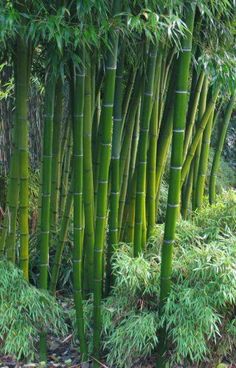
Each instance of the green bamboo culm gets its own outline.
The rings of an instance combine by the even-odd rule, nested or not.
[[[61,75],[56,82],[54,115],[53,140],[52,154],[53,158],[52,163],[52,172],[51,209],[50,208],[51,214],[51,218],[50,225],[53,232],[57,229],[58,212],[59,206],[60,183],[61,159],[61,136],[62,124],[63,102],[63,83]]]
[[[122,124],[123,120],[122,118],[123,84],[124,56],[124,46],[121,50],[121,54],[119,59],[116,76],[114,107],[113,132],[112,139],[111,173],[111,186],[110,201],[109,224],[108,244],[107,251],[106,285],[106,295],[108,295],[114,280],[113,280],[111,260],[116,246],[117,246],[119,239],[118,225],[119,223],[119,207],[120,185],[120,158],[121,144]]]
[[[196,203],[197,182],[198,176],[198,172],[200,159],[202,140],[202,133],[201,133],[194,156],[192,161],[193,163],[193,175],[192,196],[192,209],[195,210],[197,206]],[[208,76],[206,75],[204,79],[199,101],[198,118],[196,124],[196,131],[198,131],[198,128],[202,118],[205,112],[207,103],[207,99],[209,84]]]
[[[165,107],[161,119],[157,145],[156,175],[156,223],[158,219],[158,212],[160,192],[161,185],[162,179],[166,164],[168,153],[172,138],[173,116],[174,103],[173,102],[173,97],[175,90],[176,66],[176,59],[175,63],[171,73],[171,79],[168,90],[166,98]]]
[[[219,169],[221,156],[228,128],[233,110],[235,107],[236,95],[235,91],[231,97],[226,109],[225,115],[223,118],[222,123],[220,126],[218,139],[214,156],[210,175],[209,190],[209,200],[210,204],[214,204],[216,197],[216,181],[217,173],[218,169]]]
[[[195,6],[192,4],[186,4],[185,13],[185,22],[188,28],[188,31],[182,40],[181,49],[178,61],[176,81],[175,100],[173,126],[172,150],[171,155],[170,178],[169,185],[167,209],[166,214],[164,238],[162,247],[161,258],[160,291],[160,314],[162,314],[165,303],[171,288],[172,262],[176,223],[179,213],[179,206],[181,190],[181,172],[183,157],[184,134],[188,99],[188,86],[190,70],[192,43],[192,36],[194,24],[195,12]],[[157,364],[157,368],[162,368],[166,367],[166,360],[165,356],[167,339],[165,326],[159,331],[159,342]]]
[[[212,127],[214,116],[214,109],[211,114],[208,122],[203,134],[201,152],[199,164],[198,175],[196,190],[196,208],[200,208],[202,205],[204,195],[206,176],[207,172],[209,155],[210,145],[210,141],[211,137]]]
[[[48,286],[48,277],[49,255],[50,220],[51,185],[52,163],[52,152],[53,130],[54,98],[55,100],[55,88],[56,80],[54,74],[50,71],[46,77],[45,98],[45,111],[44,122],[43,143],[42,166],[42,182],[40,224],[40,263],[39,286],[40,289],[47,290]],[[43,331],[40,337],[40,357],[41,361],[47,361],[46,335],[44,331]]]
[[[204,71],[202,71],[199,76],[196,86],[194,90],[194,94],[192,99],[192,103],[190,105],[189,119],[186,131],[184,143],[184,157],[186,157],[187,152],[189,145],[190,140],[192,135],[192,131],[194,126],[199,101],[204,80],[205,75]]]
[[[193,137],[192,142],[190,146],[185,160],[183,166],[181,174],[181,183],[183,184],[189,171],[191,163],[194,157],[197,148],[202,136],[204,130],[207,124],[211,114],[214,109],[215,103],[220,89],[220,85],[218,84],[214,89],[213,94],[210,100],[207,104],[207,106],[202,118],[199,123],[198,128],[195,133]]]
[[[18,36],[17,41],[17,52],[16,59],[17,57],[16,72],[17,76],[16,93],[16,101],[19,100],[18,104],[16,105],[17,109],[16,114],[16,124],[19,124],[18,132],[19,168],[20,187],[19,200],[19,217],[20,239],[20,267],[23,272],[24,276],[28,281],[29,265],[29,188],[29,161],[28,134],[29,136],[28,127],[28,101],[29,79],[29,49],[26,41],[22,37]]]
[[[189,207],[191,198],[193,183],[194,162],[195,161],[192,161],[192,162],[188,176],[185,184],[182,189],[182,195],[181,212],[182,218],[186,220],[190,211],[189,212]]]
[[[84,175],[83,180],[84,188],[83,192],[84,198],[85,231],[84,235],[85,257],[85,272],[87,280],[87,285],[88,285],[86,293],[92,293],[93,287],[93,275],[94,253],[94,221],[95,217],[94,212],[94,191],[92,157],[92,99],[91,66],[90,64],[91,60],[89,59],[87,63],[86,75],[85,80],[85,91],[84,114],[84,127],[83,132],[84,156],[83,171]]]
[[[147,214],[148,228],[147,235],[149,238],[152,233],[156,223],[156,171],[157,149],[157,144],[159,132],[160,98],[160,85],[161,65],[162,59],[159,55],[158,59],[156,68],[157,68],[156,72],[155,89],[156,89],[151,118],[150,125],[150,129],[149,148],[148,153],[147,176]]]
[[[62,175],[60,189],[60,217],[62,217],[64,213],[65,208],[68,189],[68,186],[70,178],[70,174],[72,163],[72,142],[71,125],[71,121],[68,121],[69,129],[66,147],[65,150],[66,151],[64,157],[62,167]]]
[[[101,309],[101,305],[103,278],[103,253],[105,237],[105,232],[107,213],[107,201],[108,187],[109,169],[111,157],[112,130],[113,120],[112,122],[115,87],[115,81],[117,60],[118,34],[117,30],[113,30],[110,34],[110,39],[111,47],[107,54],[104,87],[104,91],[103,102],[100,121],[101,132],[100,151],[100,162],[98,176],[97,212],[96,215],[95,240],[94,255],[94,307],[93,311],[94,315],[93,351],[94,360],[93,365],[94,368],[100,367],[99,360],[100,355],[101,333],[102,322]],[[114,16],[119,13],[121,9],[121,0],[114,0],[112,12]]]
[[[145,188],[146,174],[147,160],[148,140],[149,130],[152,108],[152,102],[154,87],[154,80],[156,67],[157,51],[157,45],[153,43],[150,46],[148,57],[147,72],[144,90],[143,100],[140,119],[140,134],[137,157],[137,177],[136,192],[135,215],[134,249],[134,256],[136,257],[143,251],[145,240],[142,235],[142,231],[144,219],[143,217],[144,213],[145,201]]]
[[[80,346],[81,363],[88,361],[87,360],[87,345],[85,337],[83,309],[82,286],[82,270],[83,248],[83,129],[84,107],[84,91],[85,79],[84,58],[84,48],[81,51],[81,64],[78,69],[73,69],[71,78],[72,88],[72,103],[73,149],[73,200],[74,204],[73,213],[73,289],[76,317],[76,323]]]
[[[51,277],[49,289],[52,295],[55,295],[56,291],[56,288],[58,280],[61,263],[62,256],[66,239],[68,231],[69,224],[73,200],[73,178],[72,178],[69,190],[66,197],[65,205],[65,209],[63,212],[63,216],[62,216],[60,229],[58,237],[57,242],[56,252],[54,257],[52,269],[52,275]]]

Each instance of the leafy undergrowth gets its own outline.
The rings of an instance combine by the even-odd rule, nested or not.
[[[6,261],[1,261],[0,266],[0,353],[15,356],[18,360],[23,357],[30,361],[34,358],[37,347],[39,334],[42,330],[48,332],[52,331],[56,335],[64,335],[67,330],[63,310],[53,297],[46,292],[41,291],[30,285],[23,278],[22,272],[12,264]]]
[[[223,359],[229,359],[232,363],[236,361],[235,353],[236,345],[236,323],[235,314],[236,292],[236,192],[230,191],[219,198],[218,203],[212,207],[206,206],[195,214],[191,221],[180,221],[178,225],[173,270],[173,285],[170,296],[166,304],[164,315],[159,319],[158,314],[159,282],[160,266],[160,249],[162,241],[164,226],[158,225],[154,234],[149,241],[145,254],[133,260],[131,247],[125,243],[121,245],[113,260],[113,268],[116,278],[115,285],[111,296],[104,301],[102,313],[103,319],[103,346],[107,363],[109,367],[129,368],[153,354],[157,343],[157,332],[160,327],[166,325],[171,343],[169,347],[169,359],[171,367],[179,366],[194,367],[207,366],[207,362],[211,362],[210,366],[214,367]],[[87,322],[92,320],[92,312],[91,303],[89,300],[86,304],[87,328],[91,334],[92,326]]]

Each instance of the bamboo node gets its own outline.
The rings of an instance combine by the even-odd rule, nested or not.
[[[176,133],[184,133],[185,129],[173,129],[173,132]]]
[[[103,251],[103,249],[94,249],[94,252],[97,253],[102,253]]]
[[[147,96],[148,96],[152,97],[153,95],[153,93],[151,92],[144,92],[144,95]]]
[[[102,219],[100,220],[106,219],[106,216],[96,216],[97,219]]]
[[[118,191],[114,192],[116,191],[111,191],[111,194],[114,195],[119,195],[121,193]]]
[[[171,169],[176,170],[182,170],[182,166],[170,166]]]
[[[188,94],[188,91],[184,90],[176,90],[175,93],[180,94]]]
[[[113,108],[113,103],[111,104],[104,104],[101,106],[109,108]]]
[[[74,226],[74,230],[78,231],[82,231],[83,229],[83,227],[78,227]]]
[[[182,48],[182,52],[191,52],[192,51],[191,48]]]
[[[116,70],[117,69],[116,65],[112,66],[106,66],[106,69],[109,70]]]
[[[120,122],[124,120],[121,118],[114,118],[113,121]]]
[[[106,146],[111,147],[111,143],[101,143],[102,146]]]
[[[83,192],[74,192],[73,195],[75,196],[79,196],[83,195]]]
[[[172,240],[168,240],[164,239],[164,243],[166,244],[170,244],[174,243],[174,242],[173,238]]]
[[[83,261],[80,259],[78,260],[73,260],[73,263],[81,263]]]
[[[169,204],[168,202],[168,207],[173,208],[175,208],[179,207],[179,204]]]

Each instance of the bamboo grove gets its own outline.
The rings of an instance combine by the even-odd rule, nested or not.
[[[5,143],[0,156],[8,178],[6,200],[1,226],[0,249],[1,255],[19,266],[26,280],[30,279],[30,260],[29,241],[34,232],[38,238],[38,287],[56,295],[58,279],[70,222],[73,222],[73,290],[80,354],[83,363],[90,359],[83,310],[83,301],[89,298],[93,299],[93,367],[100,367],[101,352],[102,299],[111,293],[115,281],[112,269],[112,257],[121,242],[131,243],[134,258],[143,253],[147,242],[159,220],[158,215],[160,193],[163,175],[168,175],[169,188],[162,250],[161,281],[159,308],[161,314],[170,290],[176,224],[180,216],[186,218],[202,205],[208,194],[211,205],[217,200],[216,191],[217,173],[230,119],[235,107],[236,56],[235,51],[235,8],[231,0],[159,1],[87,1],[61,0],[49,2],[41,0],[1,1],[0,17],[1,87],[4,91],[4,73],[7,64],[9,77],[13,79],[14,91],[11,113],[11,135],[1,124],[1,136]],[[30,229],[29,186],[29,173],[36,168],[32,162],[38,162],[41,185],[38,202],[37,225]],[[41,138],[34,148],[32,141],[38,133],[31,135],[36,123],[30,111],[32,103],[32,85],[37,75],[44,97],[35,107],[41,117]],[[156,333],[160,339],[157,348],[157,368],[166,366],[165,355],[168,348],[165,327]],[[218,140],[209,179],[208,174],[211,139],[218,129]],[[40,349],[41,361],[47,358],[46,334],[43,330],[40,337]]]

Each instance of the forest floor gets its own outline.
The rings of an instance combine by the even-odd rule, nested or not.
[[[73,346],[72,341],[72,335],[68,335],[64,340],[58,339],[53,336],[49,336],[48,341],[48,362],[46,366],[45,363],[30,363],[18,362],[10,356],[0,356],[0,367],[3,368],[68,368],[80,368],[78,349]],[[155,368],[155,356],[140,362],[129,368]],[[172,368],[216,368],[217,366],[210,363],[205,363],[200,366],[192,365],[187,367],[185,366],[176,366]],[[236,364],[225,364],[223,368],[236,368]],[[107,366],[105,362],[101,363],[101,368],[120,368]],[[92,368],[92,362],[90,363],[87,368]]]

